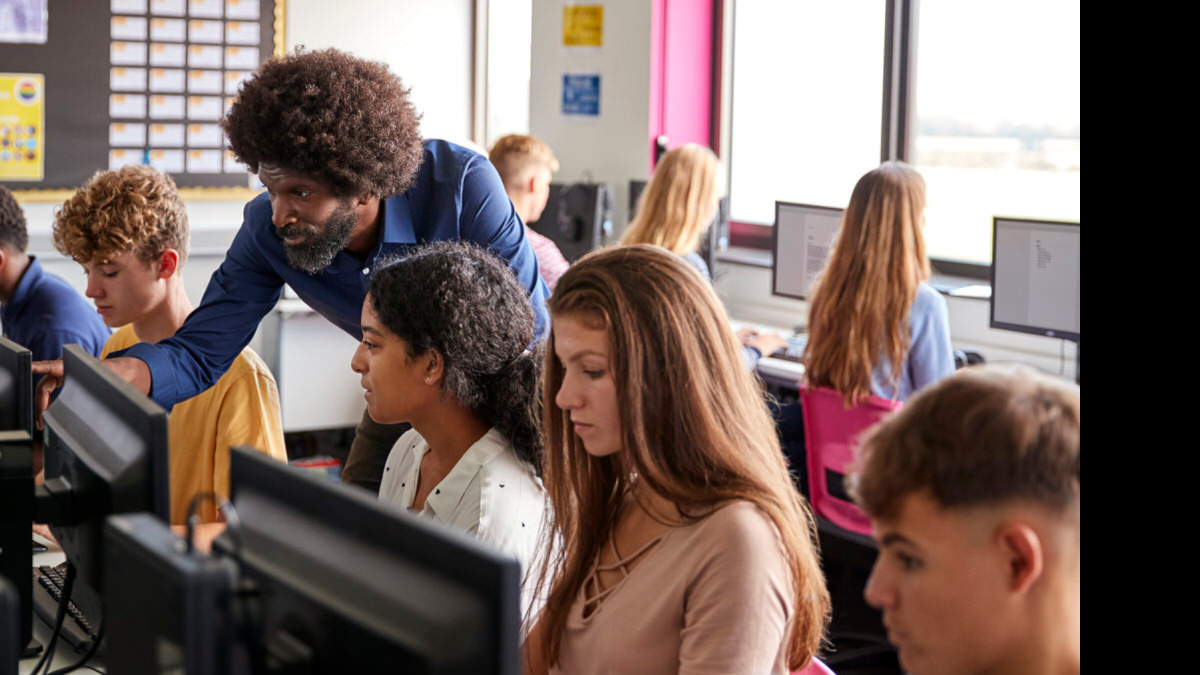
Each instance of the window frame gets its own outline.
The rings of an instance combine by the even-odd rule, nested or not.
[[[919,0],[885,0],[884,73],[881,106],[881,139],[880,162],[897,160],[909,162],[914,131],[913,105],[916,65]],[[771,251],[772,225],[730,219],[730,246]],[[990,282],[991,265],[950,259],[930,258],[935,273],[981,280]],[[724,32],[730,58],[725,68],[727,75],[724,79],[733,82],[733,31]],[[727,0],[726,11],[723,18],[731,24],[735,19],[737,0]],[[726,139],[731,135],[732,125],[728,115],[721,125]],[[732,138],[726,142],[726,158],[732,153]],[[725,101],[721,109],[732,112],[732,101]]]

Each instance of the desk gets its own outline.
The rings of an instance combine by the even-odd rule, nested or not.
[[[65,561],[65,555],[57,545],[39,537],[35,536],[38,541],[48,546],[49,551],[33,554],[33,566],[55,566]],[[81,656],[73,651],[67,642],[60,640],[49,668],[44,668],[43,672],[65,667],[74,664]],[[45,647],[49,644],[52,632],[52,628],[35,615],[32,624],[34,637]],[[43,654],[39,652],[36,656],[20,660],[18,671],[19,675],[29,675],[36,666]],[[93,658],[88,665],[97,666],[103,668],[99,658]],[[83,673],[95,672],[81,668],[78,672]]]

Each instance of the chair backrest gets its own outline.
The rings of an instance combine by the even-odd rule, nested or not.
[[[805,450],[810,501],[815,513],[844,529],[868,536],[872,533],[869,520],[857,506],[846,498],[842,478],[853,459],[859,436],[882,418],[900,407],[901,403],[872,395],[857,405],[847,408],[841,394],[829,388],[811,388],[801,385],[800,394],[806,446]]]
[[[793,671],[790,675],[837,675],[827,665],[817,658],[813,657],[808,666],[799,670]]]

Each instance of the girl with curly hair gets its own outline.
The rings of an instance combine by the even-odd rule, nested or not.
[[[362,311],[361,327],[363,338],[350,365],[360,376],[370,417],[382,424],[409,422],[413,427],[399,438],[387,459],[379,494],[380,500],[455,526],[517,558],[527,570],[535,555],[546,503],[544,490],[537,476],[541,444],[536,415],[540,352],[526,350],[534,335],[534,315],[527,296],[511,269],[484,248],[461,242],[442,242],[420,247],[375,271]]]

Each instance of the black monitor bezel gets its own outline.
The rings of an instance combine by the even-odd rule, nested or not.
[[[1019,324],[1008,323],[996,320],[995,313],[996,264],[995,255],[997,248],[998,221],[1003,221],[1020,223],[1054,225],[1079,227],[1080,223],[1076,221],[1062,221],[1056,220],[1023,218],[1003,216],[993,216],[992,223],[992,260],[989,267],[990,271],[989,278],[992,291],[989,297],[989,328],[997,329],[1077,342],[1081,339],[1079,332],[1063,331]]]
[[[839,232],[841,227],[840,222],[845,210],[844,208],[826,206],[794,202],[781,201],[777,200],[775,204],[775,218],[772,228],[772,245],[771,286],[772,296],[783,297],[800,300],[808,300],[809,295],[803,295],[780,292],[777,285],[777,268],[779,264],[779,230],[778,226],[779,222],[780,206],[788,206],[809,208],[837,213],[839,217]]]
[[[48,525],[62,547],[67,558],[78,570],[75,599],[81,610],[93,620],[98,619],[103,577],[103,524],[109,514],[147,511],[169,524],[171,515],[169,461],[168,417],[166,411],[121,378],[80,346],[72,344],[65,347],[63,353],[64,385],[58,399],[44,412],[46,482],[42,487],[51,501],[67,509],[66,522],[50,521]],[[70,422],[59,422],[56,411],[59,406],[69,405],[77,388],[86,389],[107,407],[120,406],[119,414],[134,414],[144,418],[149,436],[149,452],[139,461],[146,462],[145,473],[151,482],[148,502],[96,514],[84,500],[95,495],[80,495],[81,485],[63,485],[61,479],[67,462],[73,463],[77,472],[85,472],[91,485],[104,484],[109,492],[105,497],[111,502],[113,485],[108,467],[102,466],[97,457],[65,448],[67,456],[59,456],[59,440],[73,444],[83,442],[70,436]],[[66,428],[58,430],[59,423]]]
[[[32,354],[29,349],[4,337],[0,337],[0,362],[7,360],[9,355],[13,357],[17,370],[14,374],[14,406],[17,410],[17,426],[12,429],[0,429],[0,431],[19,430],[27,432],[31,438],[34,436],[33,395],[33,381],[31,368],[32,360]]]
[[[488,547],[471,536],[445,525],[410,516],[353,487],[337,485],[276,461],[246,446],[231,449],[230,498],[239,515],[240,533],[236,541],[226,532],[213,543],[218,554],[237,558],[244,578],[260,579],[272,572],[260,563],[268,560],[273,568],[288,568],[284,558],[266,555],[280,540],[264,542],[265,551],[256,552],[255,530],[275,527],[256,523],[254,513],[241,504],[246,495],[271,500],[321,524],[369,544],[383,555],[414,556],[421,567],[454,577],[456,583],[490,597],[494,614],[487,619],[497,630],[496,659],[499,674],[514,675],[520,672],[520,563]],[[297,570],[292,570],[277,582],[290,593],[296,593]],[[437,567],[426,561],[444,553],[441,549],[458,553],[469,549],[471,556],[445,556]],[[319,602],[314,598],[303,598],[312,603]]]

